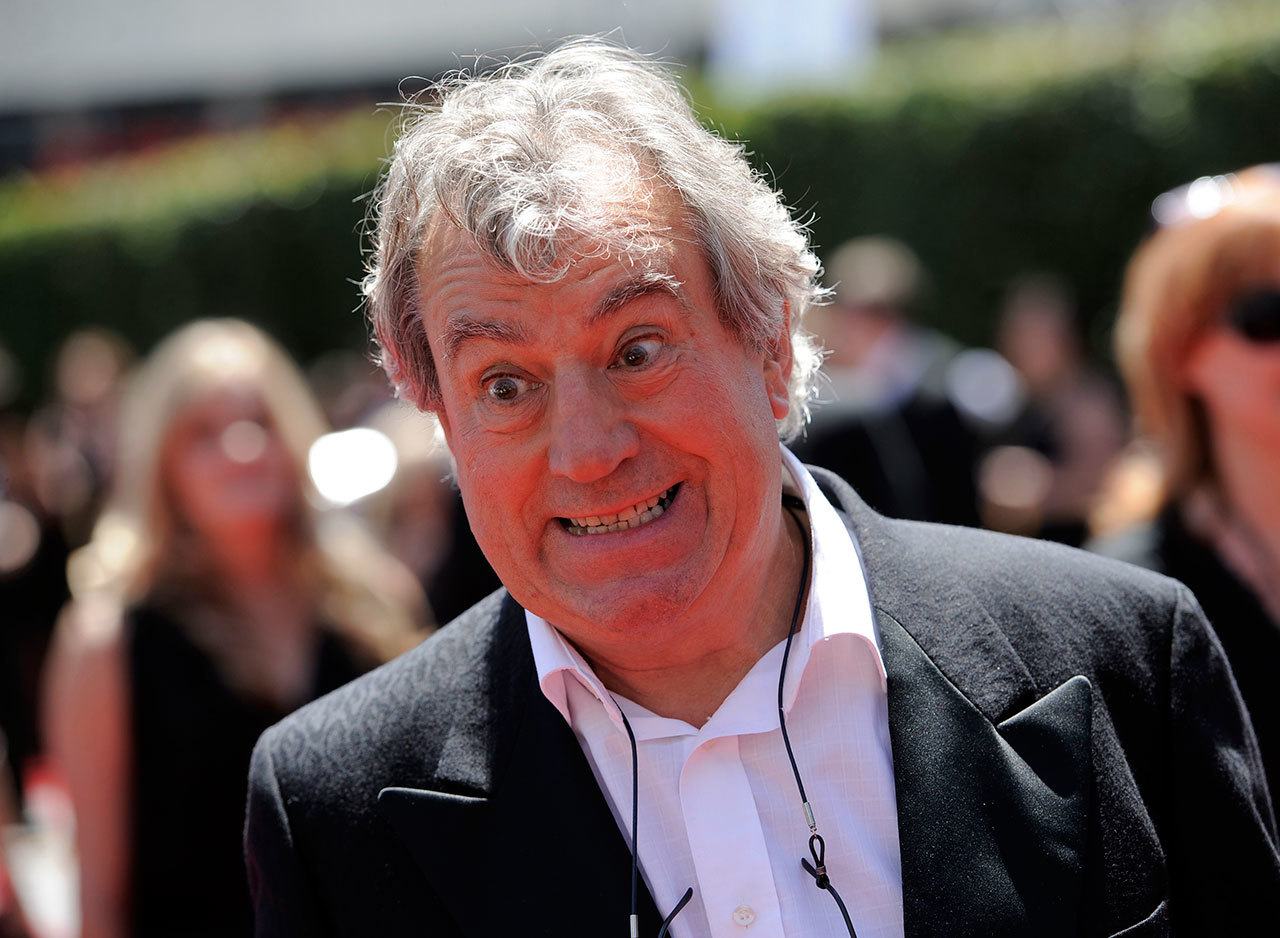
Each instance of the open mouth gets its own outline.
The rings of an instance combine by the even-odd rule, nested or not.
[[[572,534],[579,536],[595,535],[618,532],[640,527],[658,518],[670,507],[683,483],[677,483],[661,494],[631,506],[616,514],[575,518],[559,518],[560,523]]]

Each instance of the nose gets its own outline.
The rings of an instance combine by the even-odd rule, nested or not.
[[[548,459],[552,473],[578,483],[589,483],[608,477],[621,463],[639,453],[639,436],[633,424],[627,419],[624,402],[618,400],[615,390],[603,374],[586,371],[560,377],[554,384]]]

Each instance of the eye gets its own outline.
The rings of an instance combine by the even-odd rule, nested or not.
[[[486,379],[485,386],[486,393],[492,401],[505,404],[515,402],[525,394],[533,387],[533,383],[528,380],[515,375],[507,374],[502,374]]]
[[[656,359],[663,349],[663,342],[656,337],[646,337],[633,340],[624,345],[615,361],[614,366],[631,370],[639,370],[651,364]]]

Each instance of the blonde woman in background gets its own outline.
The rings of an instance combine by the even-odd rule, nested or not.
[[[1139,250],[1128,268],[1115,345],[1143,440],[1118,473],[1093,522],[1101,538],[1092,545],[1101,552],[1152,568],[1185,582],[1196,594],[1222,641],[1255,727],[1272,791],[1280,791],[1280,561],[1280,169],[1259,166],[1233,176],[1205,179],[1157,199],[1154,212],[1163,225]]]
[[[66,775],[76,807],[84,937],[250,935],[252,926],[240,847],[246,773],[258,733],[293,709],[413,645],[427,619],[420,591],[408,572],[351,526],[322,516],[304,470],[309,446],[324,430],[323,420],[297,369],[267,336],[243,321],[212,320],[190,324],[162,342],[132,381],[121,413],[117,483],[88,545],[72,557],[68,571],[74,597],[60,624],[46,679],[48,731],[52,753]]]

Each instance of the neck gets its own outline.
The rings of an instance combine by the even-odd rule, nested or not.
[[[1280,575],[1280,499],[1276,487],[1277,470],[1275,453],[1258,452],[1253,440],[1244,434],[1233,434],[1215,442],[1215,458],[1220,487],[1230,513],[1245,526],[1262,551],[1263,558],[1272,575]]]
[[[245,597],[277,592],[292,587],[293,583],[290,554],[281,531],[275,526],[264,526],[230,532],[221,537],[209,539],[210,560],[216,574],[226,586],[229,595]]]
[[[605,687],[657,714],[699,727],[706,723],[752,667],[788,634],[798,591],[808,586],[800,582],[804,549],[801,539],[806,536],[785,510],[780,513],[778,534],[767,574],[755,578],[755,589],[738,594],[745,600],[723,608],[717,619],[703,623],[691,623],[691,630],[717,637],[703,653],[673,664],[634,668],[614,660],[594,658],[590,662]],[[755,610],[744,620],[742,610]]]

